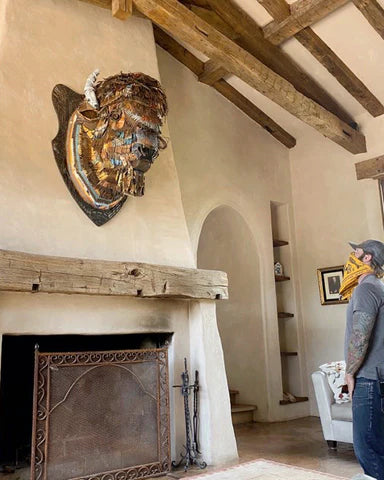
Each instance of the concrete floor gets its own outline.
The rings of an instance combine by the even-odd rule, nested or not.
[[[354,454],[351,444],[339,444],[338,451],[329,451],[326,443],[323,438],[319,419],[315,417],[306,417],[306,418],[285,422],[269,424],[255,423],[236,426],[235,430],[238,446],[240,464],[258,458],[263,458],[348,478],[361,471]],[[0,474],[0,480],[27,480],[29,476],[29,469],[22,469],[13,474]],[[165,477],[157,477],[161,480],[168,480],[172,478],[183,478],[203,471],[192,468],[187,476],[182,472],[174,472]],[[209,467],[204,472],[215,469],[213,467]]]

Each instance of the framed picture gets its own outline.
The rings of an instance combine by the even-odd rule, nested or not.
[[[340,266],[321,268],[317,270],[318,283],[320,296],[320,300],[322,305],[330,305],[348,303],[348,300],[339,300],[339,291],[343,278],[343,265]]]

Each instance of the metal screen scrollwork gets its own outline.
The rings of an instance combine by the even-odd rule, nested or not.
[[[163,475],[170,470],[169,384],[168,377],[168,358],[166,349],[67,353],[36,353],[31,476],[31,480],[119,480],[138,479]]]

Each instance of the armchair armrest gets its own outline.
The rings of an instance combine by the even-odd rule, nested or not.
[[[323,372],[317,371],[312,374],[312,379],[314,387],[322,428],[325,440],[334,440],[334,436],[332,423],[331,406],[334,401],[333,393],[329,386],[328,382],[327,377]]]

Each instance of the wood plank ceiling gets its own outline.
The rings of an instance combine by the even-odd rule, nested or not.
[[[295,138],[224,79],[231,74],[236,76],[299,119],[312,127],[353,154],[366,152],[365,138],[352,116],[320,85],[307,73],[281,48],[281,44],[292,37],[296,38],[360,105],[374,117],[384,114],[384,106],[379,100],[331,48],[314,31],[311,26],[347,3],[354,4],[374,29],[384,38],[384,10],[376,0],[298,0],[290,4],[283,0],[257,0],[274,20],[261,27],[233,0],[82,0],[112,10],[113,15],[120,19],[126,19],[132,12],[132,5],[154,23],[154,33],[157,44],[190,69],[200,81],[212,87],[233,103],[285,146],[291,149],[296,143]],[[204,62],[190,52],[189,48],[210,59]]]

